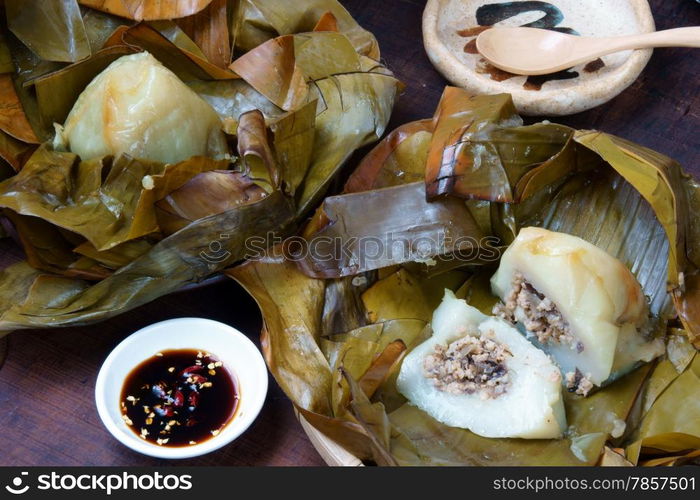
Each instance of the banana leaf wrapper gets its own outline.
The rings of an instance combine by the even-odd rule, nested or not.
[[[345,32],[364,33],[335,1],[317,3],[318,9],[292,8],[282,1],[264,4],[266,15],[293,21],[295,28],[313,27],[322,20],[328,31],[312,33],[270,33],[265,42],[286,47],[283,62],[276,56],[264,57],[266,46],[250,48],[256,65],[243,76],[229,70],[230,60],[212,58],[211,48],[221,40],[223,2],[208,2],[192,17],[171,15],[176,21],[153,18],[137,5],[128,16],[106,2],[80,9],[90,48],[90,56],[74,63],[44,60],[10,32],[6,38],[14,69],[1,96],[26,122],[0,123],[0,153],[3,175],[0,197],[28,261],[6,269],[0,277],[0,330],[85,324],[113,316],[192,283],[196,283],[249,256],[245,241],[254,237],[264,251],[270,234],[285,236],[296,231],[302,218],[320,201],[334,176],[354,150],[378,139],[385,129],[400,83],[377,62],[369,62],[365,52],[359,53]],[[46,141],[41,146],[18,139],[49,140],[53,122],[63,121],[83,88],[114,59],[141,50],[149,50],[215,108],[231,143],[231,160],[193,158],[172,166],[125,156],[84,161],[69,152],[57,151]],[[267,83],[259,92],[255,86],[281,67],[287,68],[278,85],[297,78],[310,90],[291,106],[279,107],[269,97],[284,93]],[[235,39],[233,17],[245,24],[250,19],[226,3],[227,37]],[[236,50],[236,58],[249,56],[244,51]],[[12,293],[22,299],[4,300]],[[335,74],[353,68],[352,74]]]
[[[147,0],[79,0],[81,5],[95,9],[118,16],[140,21],[143,20],[155,20],[180,18],[196,14],[206,8],[213,0],[177,0],[165,2],[155,2]]]
[[[274,0],[241,0],[237,5],[237,9],[231,21],[236,50],[247,51],[276,36],[304,32],[312,32],[323,19],[322,27],[328,27],[329,22],[348,38],[357,52],[376,61],[380,59],[379,47],[375,37],[360,26],[340,3],[334,0],[308,0],[302,3]]]
[[[361,162],[348,179],[343,194],[328,198],[296,239],[310,246],[329,234],[340,241],[373,238],[379,240],[426,217],[425,205],[408,206],[389,195],[419,188],[433,211],[442,206],[464,233],[471,232],[481,252],[488,250],[483,238],[489,238],[492,251],[506,247],[522,226],[535,225],[575,234],[605,249],[628,265],[648,294],[657,334],[666,336],[667,354],[658,361],[637,368],[586,398],[566,393],[565,402],[570,429],[560,440],[490,439],[441,424],[407,402],[394,386],[401,358],[430,333],[429,320],[446,287],[489,315],[495,301],[488,282],[498,263],[476,254],[445,266],[438,263],[443,247],[413,263],[400,258],[364,259],[365,265],[353,266],[353,258],[328,258],[328,253],[305,251],[302,259],[291,243],[276,247],[266,256],[226,271],[254,296],[264,316],[263,349],[271,371],[302,416],[311,424],[363,460],[386,465],[662,465],[690,463],[697,458],[700,408],[684,401],[700,389],[696,357],[695,298],[687,277],[696,275],[697,229],[693,224],[698,184],[671,159],[613,136],[546,123],[522,126],[507,95],[470,97],[457,89],[447,89],[434,118],[404,125],[387,136]],[[438,240],[442,218],[435,217],[435,231],[423,233]],[[380,208],[370,204],[375,196],[388,201]]]
[[[62,62],[75,62],[89,57],[91,51],[85,27],[77,0],[6,0],[5,7],[8,29],[39,57],[44,60]]]

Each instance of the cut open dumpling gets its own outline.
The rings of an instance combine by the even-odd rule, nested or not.
[[[494,312],[505,319],[522,326],[531,340],[551,355],[564,373],[568,389],[584,395],[594,386],[599,386],[612,377],[630,370],[639,363],[649,361],[663,353],[663,341],[646,338],[649,322],[647,302],[640,285],[632,273],[621,262],[595,246],[575,236],[532,227],[522,229],[502,257],[498,271],[491,280],[493,291],[504,302],[496,306]]]
[[[121,57],[110,65],[91,82],[81,94],[67,118],[63,128],[57,127],[56,147],[67,148],[85,160],[110,155],[128,154],[133,157],[168,163],[174,163],[195,156],[221,157],[227,153],[226,141],[219,118],[213,108],[186,85],[173,73],[147,52]]]
[[[435,311],[431,323],[433,335],[414,349],[404,359],[397,382],[398,389],[411,403],[446,425],[463,428],[485,437],[543,439],[560,437],[566,427],[566,422],[561,390],[561,374],[548,356],[529,342],[513,327],[502,319],[486,316],[462,300],[456,298],[452,292],[446,291],[442,303]]]

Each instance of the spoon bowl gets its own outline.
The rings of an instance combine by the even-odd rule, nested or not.
[[[481,33],[478,37],[476,43],[479,53],[492,65],[507,72],[523,75],[539,75],[555,73],[615,52],[632,49],[679,46],[692,47],[700,47],[700,27],[681,28],[637,35],[614,37],[582,37],[549,30],[524,27],[516,28],[491,28]]]

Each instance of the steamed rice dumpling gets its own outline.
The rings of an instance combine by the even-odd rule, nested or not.
[[[227,146],[219,117],[209,105],[188,87],[173,73],[147,52],[120,57],[95,78],[79,96],[62,129],[58,126],[56,142],[59,147],[64,147],[77,154],[84,160],[109,155],[127,154],[133,157],[168,163],[173,163],[197,156],[221,157],[227,153]]]
[[[527,337],[553,357],[564,374],[567,388],[584,396],[594,387],[627,372],[642,362],[647,362],[662,354],[664,349],[662,340],[647,338],[650,327],[649,310],[646,298],[638,281],[625,265],[599,248],[575,236],[532,227],[522,229],[515,240],[504,253],[498,270],[491,280],[493,291],[503,302],[495,307],[495,313],[513,323],[518,323],[525,330]]]
[[[433,335],[413,350],[403,361],[397,381],[397,388],[411,403],[446,425],[468,429],[480,436],[498,438],[510,437],[532,439],[559,438],[567,426],[563,402],[560,372],[548,356],[529,342],[509,323],[499,318],[486,316],[463,300],[457,299],[452,292],[446,291],[442,303],[435,311],[431,323]]]

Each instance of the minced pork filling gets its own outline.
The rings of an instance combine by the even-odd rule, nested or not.
[[[481,399],[495,398],[502,394],[506,391],[509,380],[508,370],[505,364],[506,360],[511,354],[506,346],[489,338],[492,334],[480,337],[468,335],[453,342],[446,346],[441,344],[436,345],[432,354],[425,357],[423,365],[425,376],[430,379],[439,390],[454,394],[470,394],[479,393]]]
[[[521,273],[515,273],[511,290],[503,303],[496,304],[493,309],[494,314],[514,324],[516,320],[516,311],[521,313],[524,318],[523,324],[529,333],[535,336],[541,344],[553,343],[568,344],[579,353],[584,350],[583,344],[577,342],[570,329],[569,325],[553,302],[535,289],[530,283],[526,281]]]

